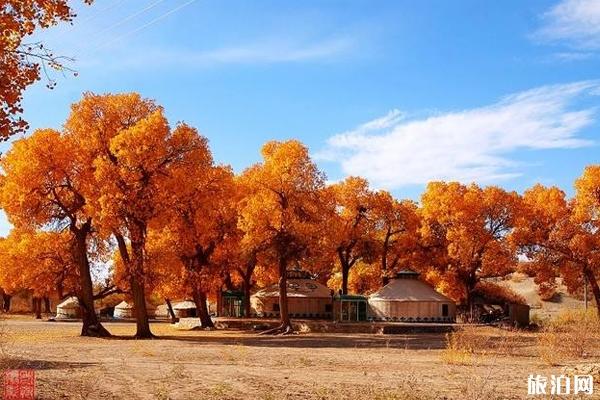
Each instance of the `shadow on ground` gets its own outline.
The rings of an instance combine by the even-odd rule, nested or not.
[[[389,348],[418,349],[440,349],[445,348],[445,336],[440,334],[424,335],[406,335],[390,337],[386,336],[348,335],[323,335],[315,336],[309,335],[263,336],[255,334],[248,334],[234,337],[212,336],[207,335],[197,336],[178,336],[170,335],[160,336],[160,340],[170,340],[181,341],[203,345],[241,345],[255,347],[278,347],[301,348]]]
[[[30,359],[12,358],[5,358],[0,361],[0,369],[4,370],[9,369],[28,369],[43,370],[66,369],[84,368],[98,365],[97,363],[85,362],[69,362],[53,361],[37,359]]]

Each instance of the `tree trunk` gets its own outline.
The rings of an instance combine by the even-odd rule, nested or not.
[[[4,312],[8,313],[10,311],[11,301],[12,296],[5,293],[4,295],[3,293],[3,308]]]
[[[291,327],[291,321],[289,315],[288,303],[287,292],[287,263],[283,262],[284,263],[280,262],[280,270],[279,289],[280,293],[279,295],[280,315],[281,327]]]
[[[34,314],[36,319],[40,319],[42,318],[41,311],[41,298],[35,297],[33,297],[32,300],[32,306]]]
[[[135,338],[140,339],[145,339],[154,337],[150,329],[149,320],[147,312],[144,287],[143,282],[136,278],[136,274],[132,273],[130,277],[130,283],[134,305],[136,321],[136,331]]]
[[[389,243],[391,236],[391,231],[388,226],[386,233],[383,243],[381,258],[381,277],[383,286],[387,285],[389,281],[387,274],[387,258],[389,250]]]
[[[89,230],[89,220],[83,227],[79,228],[71,225],[71,231],[75,236],[73,246],[73,257],[78,267],[80,278],[80,291],[78,298],[82,314],[82,325],[81,336],[102,337],[108,337],[112,335],[102,326],[94,310],[93,285],[90,271],[89,260],[87,254],[87,237]]]
[[[206,328],[214,328],[214,325],[210,316],[209,311],[207,305],[207,300],[205,292],[195,287],[193,291],[194,302],[196,306],[199,319],[200,319],[201,327]]]
[[[249,275],[245,275],[243,281],[243,292],[244,298],[243,296],[244,310],[244,315],[242,315],[246,318],[249,318],[251,314],[251,306],[250,302],[251,296],[251,285],[250,281],[251,279]]]
[[[44,304],[44,311],[46,314],[50,314],[51,312],[50,300],[47,296],[43,298]]]
[[[596,311],[599,318],[600,318],[600,288],[598,282],[594,273],[590,268],[584,268],[584,272],[590,285],[596,304]]]
[[[340,263],[342,275],[342,281],[341,290],[344,295],[348,294],[348,278],[350,267],[349,261],[347,256],[347,252],[346,255],[341,247],[337,249],[338,257]]]
[[[144,277],[143,273],[144,261],[144,252],[145,244],[143,228],[136,227],[138,230],[134,232],[130,229],[130,233],[135,237],[131,239],[131,257],[123,235],[118,232],[113,232],[118,245],[120,255],[127,269],[132,297],[133,298],[136,321],[136,333],[134,337],[140,339],[145,339],[154,337],[150,329],[149,321],[146,307]]]
[[[245,271],[241,269],[238,270],[243,279],[244,305],[244,318],[250,318],[251,314],[251,300],[252,278],[257,262],[257,252],[253,250],[250,254],[245,264]]]
[[[177,322],[177,318],[174,312],[170,299],[165,299],[165,300],[167,307],[168,313],[170,317],[171,321],[171,323],[175,323]]]
[[[287,292],[287,261],[280,257],[279,264],[279,292],[280,324],[278,327],[262,332],[262,334],[289,334],[294,333],[289,314]]]
[[[342,294],[344,295],[348,294],[348,286],[349,270],[349,266],[342,264]]]

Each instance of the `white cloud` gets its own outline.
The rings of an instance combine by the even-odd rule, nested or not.
[[[515,150],[573,148],[591,145],[590,141],[581,138],[577,134],[595,121],[595,109],[590,107],[576,107],[575,102],[584,97],[591,96],[600,89],[600,81],[585,81],[568,84],[544,86],[505,97],[493,105],[461,111],[444,113],[417,120],[401,120],[399,111],[395,110],[382,117],[361,125],[354,130],[335,135],[328,140],[326,148],[316,155],[317,159],[339,162],[344,173],[364,176],[376,186],[391,189],[410,184],[423,184],[433,180],[457,180],[463,182],[489,182],[519,176],[519,162],[507,156]]]
[[[354,41],[346,37],[341,38],[327,38],[314,41],[305,42],[289,39],[269,40],[213,49],[186,49],[180,48],[154,47],[146,48],[140,47],[133,49],[117,44],[113,47],[102,49],[103,51],[81,57],[83,66],[99,66],[115,69],[179,67],[177,68],[201,68],[228,65],[251,65],[307,62],[330,61],[351,53],[354,46]],[[108,58],[105,52],[113,55]]]
[[[600,50],[600,0],[563,0],[542,15],[543,26],[534,34],[534,37],[543,41],[552,42],[564,42],[576,48]]]
[[[559,52],[552,55],[555,60],[564,61],[562,62],[580,61],[590,59],[595,57],[595,53],[591,52]]]

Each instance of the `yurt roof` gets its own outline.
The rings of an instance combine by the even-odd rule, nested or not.
[[[331,298],[331,292],[329,288],[319,282],[312,279],[288,279],[287,284],[287,297],[308,298]],[[279,284],[273,284],[255,293],[254,296],[266,298],[269,297],[279,297]]]
[[[121,301],[120,303],[115,306],[115,309],[133,309],[133,305],[125,301]]]
[[[411,269],[402,269],[396,274],[396,278],[415,278],[419,276],[421,274]]]
[[[134,308],[134,304],[126,301],[122,301],[113,308],[118,309],[132,309]],[[156,309],[156,306],[148,302],[146,302],[146,309]]]
[[[59,304],[58,303],[57,308],[75,308],[79,307],[79,302],[77,298],[78,297],[71,296],[73,297],[69,297]]]
[[[429,285],[417,279],[394,279],[378,291],[372,294],[369,298],[371,300],[404,301],[418,301],[441,302],[452,302],[452,300],[436,291]]]
[[[173,309],[176,310],[192,309],[196,309],[196,306],[194,302],[189,300],[185,300],[174,304],[173,305]]]

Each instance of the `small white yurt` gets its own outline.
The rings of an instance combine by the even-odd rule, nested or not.
[[[428,284],[418,279],[420,273],[410,270],[402,270],[389,283],[369,297],[368,301],[371,317],[376,320],[416,322],[450,322],[455,320],[456,308],[454,301],[438,292]]]
[[[198,315],[196,306],[194,302],[189,300],[186,300],[173,304],[173,309],[176,317],[180,318],[197,317]]]
[[[132,302],[123,301],[115,306],[113,316],[118,319],[128,319],[135,318],[135,308]],[[149,317],[153,317],[155,315],[156,307],[150,303],[146,303],[146,307],[147,313]]]
[[[133,304],[131,304],[125,301],[121,302],[115,306],[113,316],[118,319],[125,319],[134,318],[134,309]]]
[[[74,297],[69,297],[59,304],[57,305],[56,314],[56,319],[66,319],[81,318],[81,311],[78,299]]]

